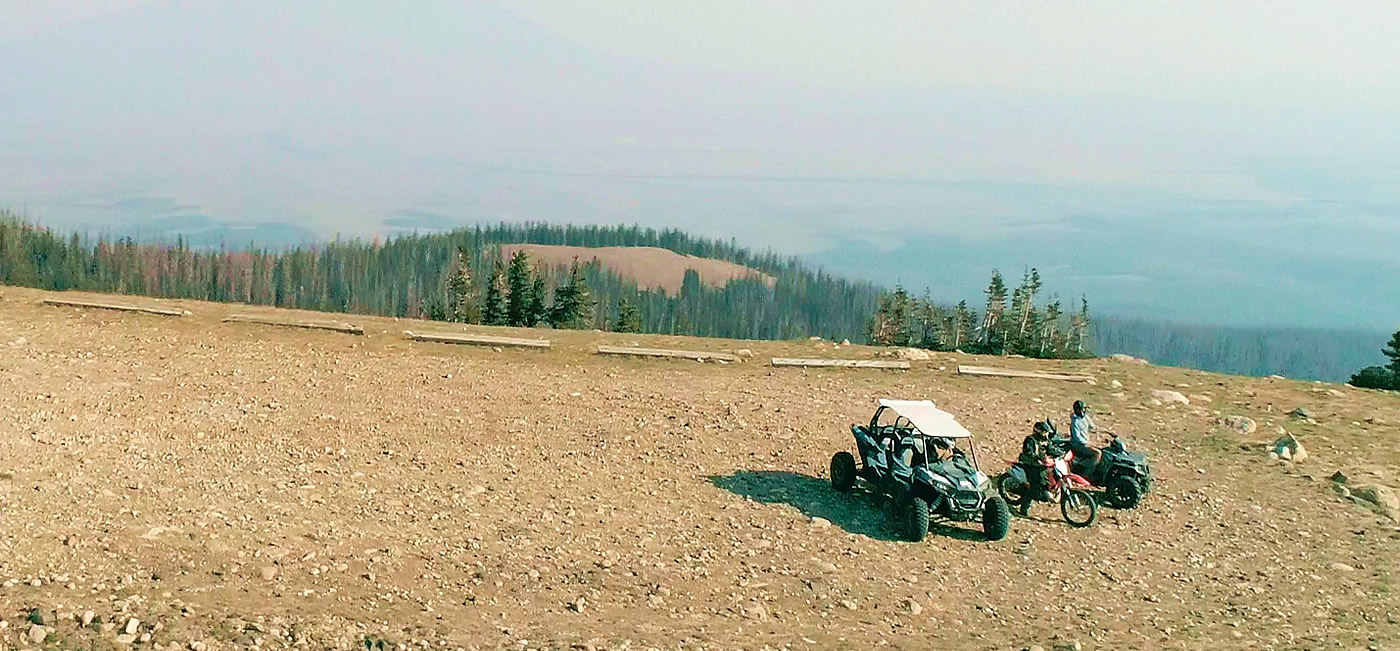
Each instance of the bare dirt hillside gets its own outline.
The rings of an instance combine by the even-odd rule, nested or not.
[[[772,276],[751,268],[726,261],[681,254],[666,249],[653,247],[584,247],[531,244],[502,245],[502,253],[507,259],[517,251],[524,250],[534,260],[542,261],[550,265],[569,265],[576,256],[582,262],[594,260],[621,277],[636,282],[640,289],[660,289],[673,296],[680,291],[686,271],[692,269],[696,270],[702,284],[712,287],[722,287],[734,279],[754,277],[770,285],[775,282]]]
[[[40,291],[0,289],[0,647],[201,649],[262,648],[492,648],[609,649],[792,648],[1011,649],[1079,644],[1083,649],[1400,648],[1397,522],[1338,494],[1329,476],[1341,469],[1353,494],[1400,480],[1400,397],[1334,386],[1225,376],[1106,360],[1072,363],[938,356],[907,371],[773,369],[767,355],[872,357],[874,350],[820,342],[754,343],[533,330],[556,343],[551,350],[502,350],[407,342],[399,333],[450,326],[358,317],[366,336],[221,322],[236,306],[126,299],[189,309],[183,318],[43,306]],[[922,544],[900,542],[871,496],[835,494],[825,478],[831,453],[852,447],[848,429],[883,396],[933,399],[976,433],[983,468],[997,472],[1037,416],[1060,415],[1080,396],[1097,409],[1097,419],[1152,455],[1158,486],[1137,511],[1104,510],[1092,529],[1070,529],[1044,504],[1014,522],[1008,540],[984,542],[975,527],[940,527]],[[734,364],[606,358],[590,353],[596,343],[754,350],[756,357]],[[1092,373],[1097,384],[955,375],[958,361]],[[1271,463],[1259,444],[1277,439],[1280,426],[1296,434],[1312,454],[1294,468]],[[1259,431],[1240,435],[1215,420],[1233,414],[1253,418]],[[1163,389],[1182,392],[1189,405],[1152,398]]]

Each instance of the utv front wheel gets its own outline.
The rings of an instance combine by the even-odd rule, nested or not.
[[[1078,489],[1072,489],[1066,491],[1061,497],[1060,504],[1063,518],[1073,527],[1079,528],[1090,526],[1095,522],[1097,515],[1097,505],[1091,493]]]
[[[999,476],[996,482],[997,490],[1000,497],[1008,506],[1013,505],[1018,507],[1022,516],[1027,516],[1032,499],[1031,488],[1027,483],[1016,481],[1008,472]]]
[[[927,501],[919,497],[909,497],[906,502],[903,511],[903,525],[906,538],[912,542],[919,542],[924,540],[929,530],[930,520],[930,508]]]
[[[848,492],[854,485],[857,473],[856,463],[852,454],[846,451],[840,451],[833,456],[830,465],[830,479],[833,489],[839,492]]]
[[[983,513],[983,528],[986,539],[992,541],[998,541],[1007,537],[1009,531],[1011,516],[1007,502],[998,496],[992,496],[986,500]]]
[[[1136,507],[1140,502],[1142,496],[1137,482],[1126,476],[1120,476],[1111,481],[1106,488],[1106,497],[1109,504],[1118,509],[1131,509]]]

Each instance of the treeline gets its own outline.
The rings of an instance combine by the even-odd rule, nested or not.
[[[539,296],[536,307],[558,305],[558,291],[573,281],[589,291],[570,327],[609,328],[621,322],[645,332],[753,339],[789,339],[815,335],[831,338],[862,339],[880,292],[873,284],[848,280],[808,269],[794,258],[752,253],[729,243],[693,237],[679,231],[632,227],[566,226],[539,224],[485,226],[435,234],[397,237],[384,242],[353,240],[280,250],[255,247],[213,249],[192,247],[179,239],[170,243],[139,243],[130,238],[109,239],[59,234],[0,212],[0,283],[54,290],[78,290],[257,304],[300,309],[406,317],[456,319],[454,309],[470,309],[452,297],[471,296],[475,309],[482,310],[491,291],[510,298],[509,278],[495,288],[501,244],[528,243],[579,246],[652,246],[694,256],[722,259],[760,270],[776,279],[772,287],[758,279],[739,279],[717,288],[704,286],[694,271],[687,273],[681,290],[674,297],[658,290],[643,290],[593,261],[571,268],[530,265],[530,291]],[[544,317],[540,322],[565,324]]]
[[[951,307],[934,303],[927,288],[922,298],[913,297],[901,286],[881,298],[869,328],[869,341],[878,345],[915,347],[945,351],[959,350],[984,354],[1016,354],[1040,358],[1076,358],[1089,356],[1088,337],[1090,322],[1086,297],[1081,297],[1077,310],[1067,316],[1058,296],[1051,296],[1042,307],[1035,306],[1044,284],[1036,268],[1024,271],[1021,282],[1011,291],[1009,305],[1007,287],[1000,272],[994,269],[988,288],[984,291],[985,303],[980,314],[965,301]]]
[[[1360,388],[1395,390],[1400,391],[1400,331],[1396,331],[1381,352],[1390,360],[1386,366],[1370,366],[1362,369],[1352,376],[1349,383]]]

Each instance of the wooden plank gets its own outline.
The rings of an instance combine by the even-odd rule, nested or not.
[[[733,354],[669,349],[659,349],[600,345],[597,350],[598,354],[611,355],[638,356],[670,358],[679,358],[704,361],[711,360],[729,362],[738,362],[740,358]]]
[[[152,307],[127,304],[61,299],[44,299],[42,303],[53,306],[101,309],[134,312],[164,316],[183,317],[184,310],[174,308]]]
[[[463,333],[417,333],[406,330],[405,335],[413,341],[456,344],[513,347],[548,348],[552,345],[549,340],[539,339],[530,339]]]
[[[277,326],[327,330],[349,334],[360,335],[365,334],[361,326],[338,321],[278,318],[243,314],[237,314],[224,318],[224,322],[261,324]]]
[[[1093,377],[1089,375],[1077,374],[1055,373],[986,367],[958,365],[957,373],[964,375],[1011,377],[1088,382],[1093,381]]]
[[[910,368],[909,362],[903,361],[857,360],[841,359],[794,358],[772,358],[771,364],[775,367],[829,367],[852,368],[901,369],[906,370]]]

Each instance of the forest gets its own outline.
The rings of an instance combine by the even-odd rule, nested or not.
[[[1228,373],[1345,381],[1364,366],[1366,382],[1376,382],[1385,334],[1353,331],[1179,324],[1160,320],[1099,316],[1090,323],[1084,297],[1064,308],[1055,297],[1042,301],[1039,281],[1029,269],[1018,286],[1008,291],[999,273],[982,298],[953,305],[930,298],[932,288],[916,299],[901,287],[891,292],[872,283],[842,278],[805,265],[798,258],[752,252],[732,243],[694,237],[680,231],[624,226],[492,225],[434,234],[396,236],[385,241],[340,240],[294,248],[193,246],[180,239],[166,242],[60,234],[0,210],[0,283],[56,290],[69,289],[236,302],[326,311],[452,320],[483,317],[453,314],[453,294],[471,296],[472,309],[480,310],[499,268],[505,285],[494,290],[509,299],[508,261],[500,259],[498,244],[528,243],[585,246],[649,246],[746,265],[775,277],[773,288],[758,280],[738,280],[720,288],[705,287],[692,272],[677,295],[644,290],[595,263],[550,268],[531,265],[530,293],[539,293],[530,313],[549,323],[558,289],[575,276],[586,293],[577,318],[557,321],[560,327],[589,327],[750,339],[792,339],[811,335],[881,344],[1047,357],[1124,353],[1164,364]]]

